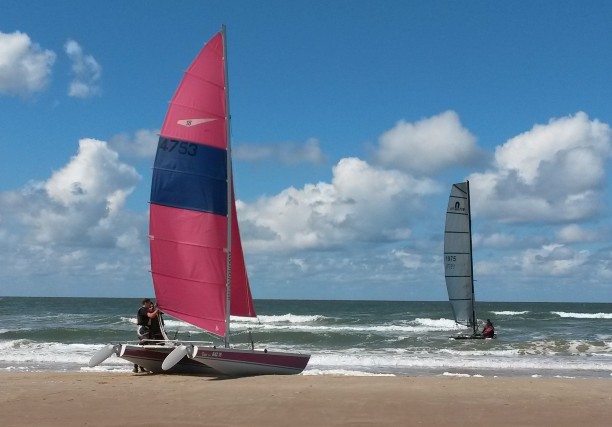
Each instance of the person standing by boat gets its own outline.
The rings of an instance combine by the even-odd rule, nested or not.
[[[154,339],[152,325],[155,320],[159,326],[159,322],[157,318],[158,310],[154,308],[153,304],[149,298],[142,299],[142,304],[137,313],[137,334],[141,344],[147,344],[149,339]],[[132,371],[136,373],[140,368],[140,372],[144,372],[144,368],[135,363]]]
[[[494,329],[494,327],[490,319],[487,319],[486,324],[482,332],[483,337],[488,338],[493,338],[495,334]]]
[[[150,339],[155,341],[156,344],[161,344],[158,342],[164,340],[164,336],[162,332],[162,323],[163,325],[162,314],[163,314],[155,305],[153,302],[149,310],[151,312],[155,311],[157,314],[156,316],[150,319],[150,323],[149,328],[150,329],[149,336]]]
[[[142,305],[138,311],[137,316],[137,331],[138,337],[142,344],[146,344],[148,339],[153,339],[151,326],[154,320],[158,322],[157,318],[158,314],[158,309],[155,308],[152,302],[149,298],[142,299]]]

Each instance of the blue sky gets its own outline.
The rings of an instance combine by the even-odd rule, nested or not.
[[[612,251],[609,208],[612,141],[612,54],[612,4],[606,1],[424,1],[180,1],[61,1],[0,0],[0,42],[0,295],[141,297],[151,295],[147,234],[151,168],[156,141],[169,101],[186,68],[203,45],[223,24],[227,25],[235,184],[247,265],[255,298],[446,300],[442,257],[445,205],[452,182],[471,180],[477,299],[492,301],[611,301]]]

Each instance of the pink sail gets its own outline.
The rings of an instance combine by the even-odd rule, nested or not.
[[[220,336],[226,333],[226,305],[228,214],[231,210],[231,296],[230,313],[236,316],[255,317],[239,232],[232,184],[230,206],[228,202],[228,157],[227,117],[224,44],[222,33],[218,33],[204,47],[186,72],[171,101],[161,132],[153,172],[150,212],[150,235],[151,267],[156,297],[163,312]]]

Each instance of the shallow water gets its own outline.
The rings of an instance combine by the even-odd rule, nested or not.
[[[452,321],[449,302],[255,300],[258,319],[232,319],[232,344],[248,347],[250,331],[257,347],[288,351],[309,352],[312,356],[304,375],[416,375],[584,377],[612,378],[612,304],[552,303],[477,303],[477,316],[481,321],[490,318],[496,326],[497,340],[453,340],[449,338],[463,330]],[[135,341],[135,314],[141,303],[136,299],[64,298],[36,298],[2,297],[0,301],[0,369],[11,371],[67,371],[90,370],[86,364],[93,353],[108,342]],[[181,321],[166,316],[165,324],[170,338],[204,341],[219,345],[221,341]],[[93,370],[126,371],[132,368],[127,361],[113,357]]]

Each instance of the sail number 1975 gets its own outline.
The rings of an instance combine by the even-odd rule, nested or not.
[[[447,270],[451,270],[455,268],[456,256],[457,255],[445,255],[445,259],[446,267]]]

